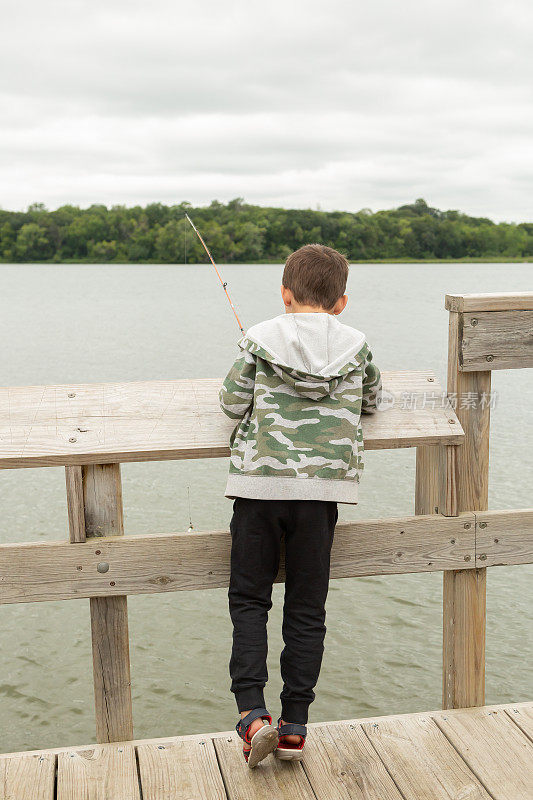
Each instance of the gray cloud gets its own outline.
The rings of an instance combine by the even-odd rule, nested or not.
[[[533,10],[525,0],[503,3],[453,0],[449,3],[379,0],[372,4],[343,1],[287,0],[232,2],[155,0],[150,4],[136,0],[47,0],[4,1],[0,56],[0,204],[5,208],[22,208],[32,201],[43,201],[51,208],[63,203],[128,203],[226,200],[238,195],[255,203],[349,209],[390,207],[423,196],[435,206],[459,208],[498,219],[533,219],[531,48]]]

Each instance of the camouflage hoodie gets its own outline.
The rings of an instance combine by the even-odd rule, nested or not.
[[[240,353],[225,380],[219,394],[221,409],[237,424],[230,438],[231,458],[225,496],[264,499],[314,499],[357,504],[357,489],[363,467],[363,440],[360,419],[361,412],[374,412],[381,389],[380,371],[372,362],[372,356],[363,333],[342,323],[329,313],[312,313],[283,314],[251,327],[238,343]]]

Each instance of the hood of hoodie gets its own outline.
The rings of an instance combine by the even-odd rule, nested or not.
[[[251,327],[238,343],[241,348],[269,362],[276,373],[299,394],[313,400],[318,400],[330,394],[349,373],[358,368],[365,359],[368,348],[364,333],[340,322],[336,317],[324,312],[282,314]]]

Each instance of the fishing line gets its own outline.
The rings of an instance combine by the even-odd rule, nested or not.
[[[189,533],[194,531],[194,526],[192,520],[191,508],[190,495],[190,487],[188,484],[187,489],[188,498],[189,520],[189,526],[188,531]]]
[[[232,301],[227,290],[227,282],[223,281],[219,271],[215,262],[203,239],[198,230],[186,212],[185,216],[200,240],[215,270],[230,305],[239,327],[240,331],[244,334],[244,330]]]

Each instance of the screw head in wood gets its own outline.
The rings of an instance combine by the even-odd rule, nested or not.
[[[492,355],[487,355],[486,357],[486,361],[488,362],[492,362],[494,360],[494,356]]]
[[[471,319],[471,326],[476,326],[478,324],[478,320],[476,318],[472,318],[474,319]]]
[[[451,418],[448,420],[450,424],[455,424],[455,419]]]
[[[434,380],[434,377],[429,377],[426,379],[430,382],[434,382],[435,378]]]
[[[480,560],[486,560],[487,556],[487,555],[483,553],[479,557]]]
[[[480,522],[479,527],[483,529],[487,527],[487,523],[485,522]]]
[[[470,555],[466,555],[465,554],[464,559],[466,562],[470,561],[471,558]]]
[[[70,437],[69,440],[70,443],[75,443],[77,441],[76,437]]]
[[[73,398],[77,395],[74,393],[68,393],[68,397],[71,398]]]
[[[465,523],[464,525],[464,529],[470,529],[471,525],[470,523]]]
[[[99,562],[97,566],[97,571],[100,573],[106,573],[109,569],[109,564],[106,562]]]

